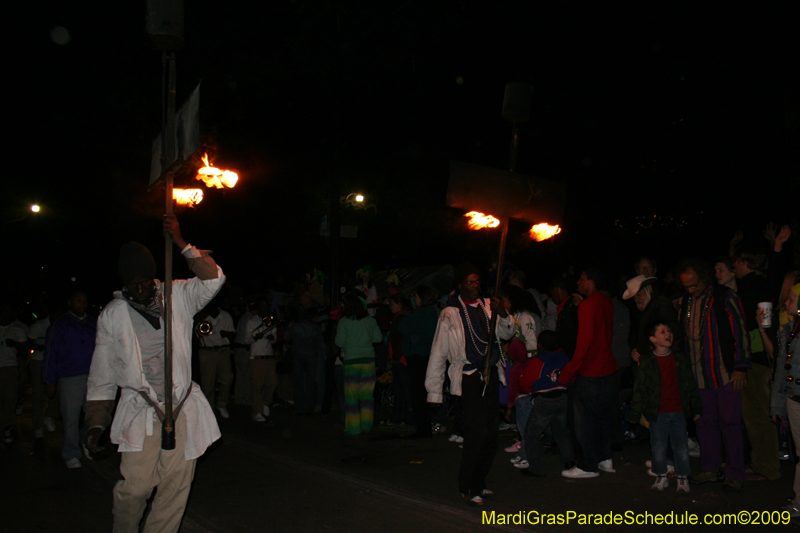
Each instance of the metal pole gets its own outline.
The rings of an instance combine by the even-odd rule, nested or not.
[[[340,287],[339,272],[340,238],[341,226],[340,185],[338,171],[331,182],[331,194],[330,198],[331,206],[330,215],[331,270],[331,280],[330,309],[333,310],[336,306],[339,300],[339,285]]]
[[[496,280],[494,296],[499,298],[504,265],[505,253],[510,221],[510,218],[506,216],[501,219],[502,232],[496,274]],[[489,341],[485,358],[484,379],[487,384],[489,384],[492,347],[494,341],[498,312],[493,312],[490,324]],[[513,124],[511,146],[509,162],[509,172],[515,172],[515,168],[519,143],[520,125],[515,121]]]
[[[175,432],[173,416],[173,374],[172,339],[172,266],[173,242],[170,236],[166,234],[165,239],[164,313],[165,326],[164,330],[165,340],[164,366],[165,418],[162,424],[162,450],[175,450]],[[176,160],[175,128],[176,59],[174,51],[169,56],[169,81],[167,91],[167,126],[164,134],[166,138],[165,148],[166,159],[170,165]],[[166,215],[173,215],[173,173],[168,171],[165,177],[166,201]]]
[[[519,141],[519,137],[520,127],[518,123],[513,124],[512,134],[510,155],[509,164],[509,172],[515,172],[516,163]]]
[[[494,296],[499,298],[502,278],[503,266],[510,219],[509,217],[502,217],[501,222],[502,230],[497,270]],[[497,312],[492,312],[488,342],[485,358],[484,379],[487,384],[489,383],[491,362],[492,347],[495,341],[495,332],[498,314]]]

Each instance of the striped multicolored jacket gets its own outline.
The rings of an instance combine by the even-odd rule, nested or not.
[[[702,357],[696,361],[691,353],[688,335],[689,327],[687,310],[691,304],[691,298],[688,293],[683,296],[678,307],[681,330],[680,336],[675,336],[681,350],[692,358],[692,370],[700,389],[711,389],[723,387],[732,379],[733,370],[746,371],[750,368],[750,338],[746,326],[745,316],[741,300],[736,293],[725,286],[709,286],[704,293],[704,315],[701,330],[701,345]]]

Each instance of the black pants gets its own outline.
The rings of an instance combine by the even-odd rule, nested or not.
[[[498,423],[499,413],[499,394],[497,368],[492,366],[489,383],[484,392],[484,383],[479,372],[463,376],[462,385],[461,405],[463,412],[463,429],[464,445],[458,480],[460,493],[467,493],[472,496],[479,495],[486,487],[485,481],[496,455],[499,439]]]
[[[427,392],[425,386],[425,380],[429,358],[428,356],[413,355],[406,357],[411,395],[412,407],[416,423],[416,435],[427,437],[432,436],[431,426],[432,422],[431,410],[427,400]]]

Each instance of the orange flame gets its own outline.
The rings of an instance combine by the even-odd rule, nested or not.
[[[562,229],[557,225],[550,225],[546,223],[542,223],[533,226],[530,231],[530,236],[537,241],[542,241],[550,238],[560,233]]]
[[[186,205],[193,207],[202,201],[203,197],[203,191],[200,189],[189,189],[173,188],[173,198],[178,205]]]
[[[500,220],[490,215],[486,215],[479,212],[474,211],[464,214],[465,217],[470,217],[470,221],[468,223],[469,227],[476,230],[486,228],[494,228],[500,226]]]
[[[223,171],[210,165],[206,152],[202,159],[206,166],[199,169],[196,179],[203,181],[209,189],[212,187],[220,189],[224,187],[233,188],[238,180],[238,175],[234,172],[225,170]]]

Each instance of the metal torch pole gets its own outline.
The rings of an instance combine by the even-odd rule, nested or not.
[[[502,230],[498,260],[498,264],[496,272],[496,279],[494,296],[499,298],[502,278],[504,260],[510,217],[502,217],[501,222]],[[485,357],[484,379],[487,384],[489,383],[490,375],[492,347],[495,341],[495,335],[498,313],[492,312],[489,331],[487,350]]]
[[[172,336],[172,276],[173,242],[168,233],[165,238],[164,314],[165,326],[164,330],[165,340],[164,367],[165,418],[162,424],[162,450],[175,450],[175,432],[173,416],[173,369]],[[169,79],[167,91],[167,125],[165,133],[165,148],[166,160],[170,162],[176,160],[175,126],[176,61],[174,52],[170,52],[169,57]],[[166,193],[166,215],[173,215],[173,172],[167,172],[165,177]]]
[[[502,232],[498,260],[496,274],[496,279],[494,297],[499,297],[504,266],[505,252],[509,228],[510,218],[506,216],[501,219]],[[484,379],[487,384],[489,384],[490,374],[492,346],[495,341],[495,332],[498,313],[493,311],[490,323],[489,340],[485,357]],[[519,142],[519,136],[520,128],[518,123],[514,122],[513,124],[509,164],[509,172],[515,172],[516,161]]]

